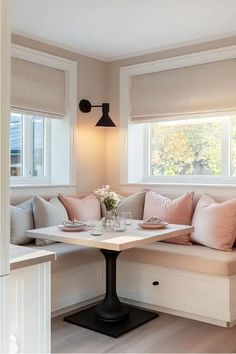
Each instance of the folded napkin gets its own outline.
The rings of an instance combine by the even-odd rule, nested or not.
[[[148,219],[143,221],[143,224],[153,225],[162,224],[163,222],[160,218],[152,217]]]
[[[68,219],[68,221],[64,221],[63,224],[65,227],[76,227],[85,226],[85,225],[84,223],[74,219],[73,221],[69,221]]]

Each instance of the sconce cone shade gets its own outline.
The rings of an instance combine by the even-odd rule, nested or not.
[[[96,126],[105,127],[116,127],[116,126],[108,114],[103,114],[99,121],[97,122]]]
[[[109,103],[103,103],[102,106],[102,116],[98,122],[97,122],[96,126],[105,127],[116,127],[116,126],[112,120],[109,115]]]
[[[102,116],[98,122],[97,122],[96,126],[101,127],[116,127],[116,126],[112,120],[109,115],[109,103],[104,103],[101,105],[92,105],[89,100],[83,99],[79,102],[79,107],[81,112],[85,113],[89,113],[93,107],[102,107]]]

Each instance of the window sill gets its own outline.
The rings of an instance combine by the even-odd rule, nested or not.
[[[160,183],[154,182],[138,182],[136,183],[126,183],[120,184],[120,186],[125,187],[136,187],[140,186],[145,187],[156,187],[160,186],[173,187],[185,187],[189,186],[190,187],[203,188],[207,187],[208,188],[230,188],[234,189],[236,188],[236,184],[232,184],[208,183],[187,183],[159,182]]]
[[[57,187],[63,188],[61,187],[65,188],[67,187],[69,188],[73,187],[77,187],[77,185],[69,184],[63,184],[65,185],[59,184],[21,184],[17,185],[10,185],[10,188],[13,189],[29,189],[36,188],[34,189],[45,188],[59,188]]]

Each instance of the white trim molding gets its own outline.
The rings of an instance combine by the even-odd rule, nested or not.
[[[38,64],[57,69],[65,71],[65,118],[68,122],[69,140],[70,171],[70,178],[69,185],[77,185],[77,117],[77,62],[53,55],[18,45],[12,44],[11,47],[11,55],[12,57],[32,62]]]
[[[10,231],[9,206],[9,118],[10,96],[10,31],[9,8],[9,0],[2,0],[0,4],[0,27],[1,31],[0,50],[0,77],[1,81],[0,92],[0,164],[1,168],[0,181],[0,277],[9,273],[9,253]]]
[[[151,73],[186,67],[214,62],[236,58],[236,45],[231,46],[188,54],[144,63],[121,67],[120,70],[120,115],[121,119],[120,124],[121,129],[120,132],[120,184],[129,184],[128,177],[128,131],[130,119],[131,103],[131,95],[130,95],[132,84],[132,80],[133,76],[141,75]]]
[[[9,261],[10,226],[9,203],[9,125],[10,79],[10,2],[7,0],[1,0],[0,5],[0,77],[0,160],[1,169],[0,174],[0,353],[8,353],[9,349],[9,335],[8,296],[9,292],[8,285],[9,277],[8,275],[10,270]]]

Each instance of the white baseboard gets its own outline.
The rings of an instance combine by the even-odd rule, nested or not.
[[[78,306],[78,304],[82,304],[87,301],[90,301],[91,303],[91,300],[96,298],[97,297],[102,297],[103,291],[99,291],[99,289],[95,289],[95,290],[82,293],[83,294],[74,294],[74,295],[63,298],[60,298],[53,302],[52,305],[52,313],[57,313],[59,311],[65,311],[63,310],[72,306]]]
[[[231,323],[225,321],[209,318],[210,317],[201,316],[185,312],[171,309],[160,306],[154,305],[149,304],[134,300],[123,298],[122,297],[122,301],[128,304],[143,308],[149,309],[155,311],[172,315],[191,319],[216,325],[224,327],[232,327]]]
[[[167,308],[161,306],[153,305],[129,299],[123,298],[119,298],[125,303],[135,306],[155,311],[162,313],[166,313],[172,315],[191,319],[216,325],[223,327],[232,327],[236,324],[236,320],[231,323],[206,317],[196,315],[181,311],[179,311]],[[61,315],[68,314],[68,313],[87,308],[89,305],[97,303],[103,299],[104,295],[101,295],[84,301],[83,302],[79,302],[73,305],[64,308],[57,311],[52,312],[51,317],[54,318]]]
[[[59,309],[61,310],[54,311],[51,313],[51,317],[54,318],[61,315],[68,314],[69,312],[73,312],[77,310],[81,310],[87,307],[92,304],[96,304],[97,303],[103,299],[104,295],[102,293],[102,295],[90,298],[84,301],[75,303],[75,304]]]

